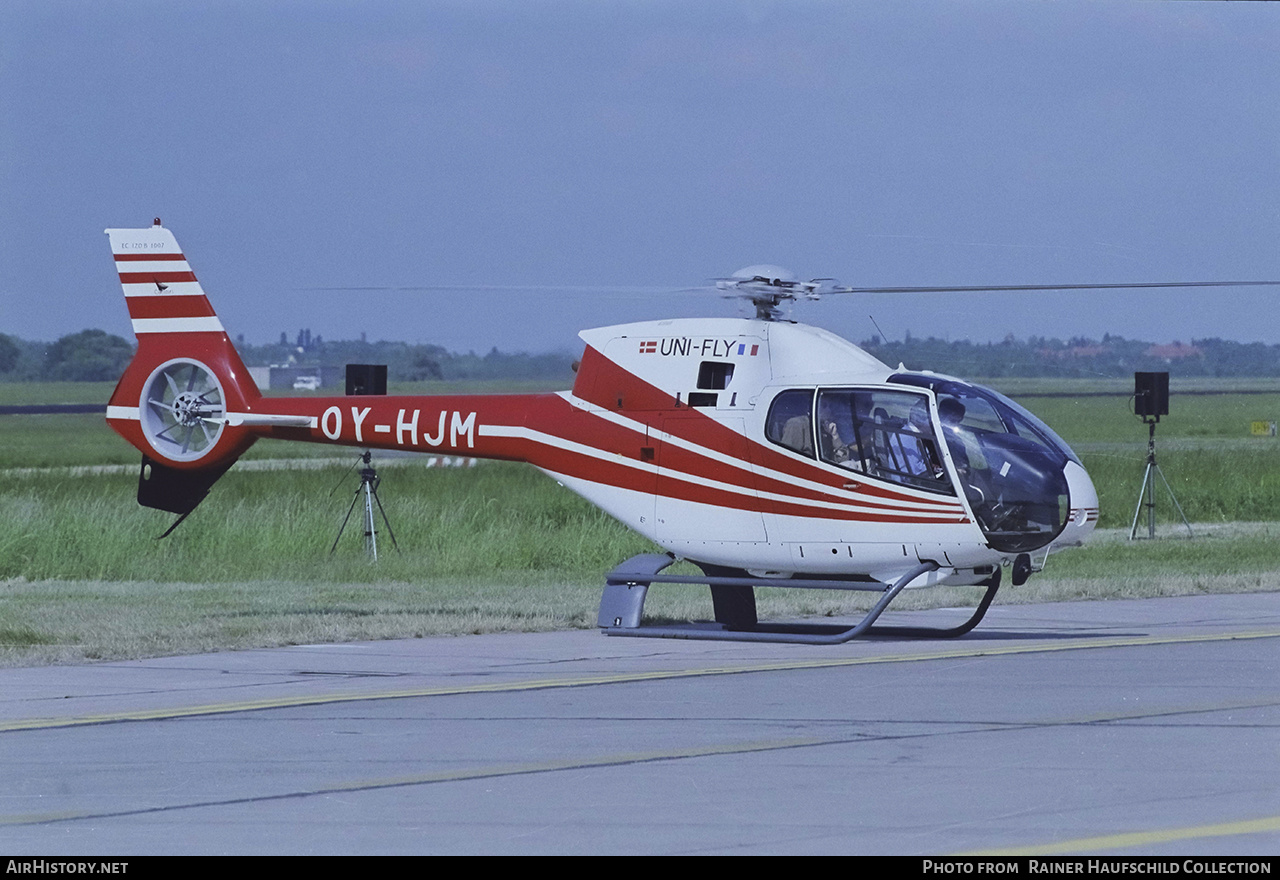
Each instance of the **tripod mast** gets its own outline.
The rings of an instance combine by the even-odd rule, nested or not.
[[[399,549],[388,519],[377,493],[380,479],[371,463],[371,451],[365,450],[356,462],[364,465],[359,469],[360,484],[355,491],[354,497],[331,548],[331,554],[335,551],[342,534],[358,501],[364,496],[364,527],[366,552],[372,560],[377,561],[377,542],[374,511],[375,503],[382,518],[395,549]]]
[[[1194,536],[1190,525],[1168,482],[1164,476],[1156,460],[1155,447],[1155,427],[1159,420],[1159,415],[1152,417],[1144,417],[1143,421],[1149,426],[1148,449],[1145,472],[1131,529],[1130,540],[1135,540],[1139,517],[1145,505],[1147,509],[1148,539],[1154,539],[1156,518],[1155,509],[1155,496],[1156,492],[1155,479],[1156,475],[1164,485],[1188,532],[1189,538]]]

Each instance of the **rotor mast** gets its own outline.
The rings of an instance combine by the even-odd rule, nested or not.
[[[800,280],[792,271],[773,265],[752,265],[739,270],[730,277],[716,280],[716,287],[725,292],[725,298],[741,298],[750,301],[756,309],[755,319],[766,321],[776,321],[784,318],[783,304],[800,299],[817,300],[820,292],[829,292],[831,279],[812,279],[808,281]]]

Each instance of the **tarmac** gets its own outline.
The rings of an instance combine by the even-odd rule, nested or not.
[[[1280,855],[1280,594],[1256,594],[993,607],[978,629],[957,640],[868,639],[827,647],[605,637],[596,631],[494,635],[308,646],[84,665],[0,670],[0,851],[5,856],[196,854],[707,854]],[[940,623],[942,612],[887,613],[885,623]]]

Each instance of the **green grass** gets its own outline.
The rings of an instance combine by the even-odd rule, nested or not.
[[[1249,432],[1253,420],[1280,421],[1280,393],[1272,394],[1255,394],[1192,395],[1171,398],[1170,415],[1162,418],[1156,429],[1157,445],[1176,439],[1217,438],[1275,443],[1276,438],[1253,438]],[[1145,449],[1148,437],[1148,427],[1132,413],[1130,400],[1119,397],[1039,398],[1033,397],[1019,401],[1053,428],[1074,448],[1094,443],[1134,443]]]
[[[0,405],[69,404],[100,404],[105,406],[115,387],[115,382],[51,382],[0,382]]]
[[[5,623],[0,629],[0,665],[124,658],[295,644],[508,631],[542,631],[594,625],[596,596],[593,590],[556,579],[525,579],[517,585],[482,578],[420,579],[411,582],[378,580],[343,584],[306,582],[298,579],[213,583],[95,580],[9,581],[0,590],[0,605]]]
[[[359,505],[334,555],[329,552],[359,481],[349,468],[331,466],[315,470],[231,471],[180,528],[165,540],[155,540],[175,517],[135,505],[135,473],[70,476],[42,474],[7,482],[1,491],[9,527],[0,538],[0,577],[38,579],[161,580],[205,582],[275,579],[342,584],[371,577],[360,538]],[[380,580],[412,580],[423,577],[495,576],[524,572],[599,572],[651,546],[533,469],[521,465],[488,463],[473,469],[429,469],[419,466],[383,466],[380,496],[403,552],[384,552],[373,576]]]
[[[109,428],[101,414],[44,414],[40,415],[0,415],[0,480],[6,479],[2,471],[23,468],[58,468],[112,464],[138,464],[141,454]]]
[[[1193,522],[1271,521],[1280,516],[1280,447],[1272,440],[1264,444],[1253,445],[1207,444],[1192,448],[1176,447],[1158,450],[1157,459],[1161,473],[1186,516]],[[1083,453],[1082,460],[1098,489],[1101,511],[1100,526],[1106,528],[1129,527],[1132,523],[1146,468],[1146,446],[1133,449]],[[1179,522],[1179,516],[1162,482],[1157,478],[1156,507],[1157,519],[1162,522]]]
[[[346,556],[336,566],[310,565],[285,577],[263,576],[237,580],[0,579],[0,665],[113,659],[268,646],[509,631],[537,631],[594,627],[603,569],[572,571],[549,569],[443,575],[428,572],[406,579],[383,558],[376,564]],[[1272,550],[1280,529],[1275,523],[1202,530],[1194,540],[1127,541],[1123,535],[1108,532],[1088,548],[1052,556],[1048,568],[1021,587],[1004,586],[996,601],[1000,604],[1278,590],[1280,579]],[[757,598],[761,618],[852,617],[869,606],[874,596],[826,591],[761,589]],[[711,604],[705,587],[658,585],[650,589],[645,615],[652,622],[711,618]],[[972,605],[980,595],[979,587],[908,591],[892,606],[896,610]],[[422,555],[410,548],[409,557],[422,561]],[[333,567],[324,578],[311,577]]]
[[[1100,393],[1116,394],[1124,398],[1134,392],[1134,380],[1128,376],[1121,378],[1003,377],[988,379],[968,377],[973,381],[993,388],[1012,397],[1023,395]],[[1183,377],[1171,376],[1170,383],[1171,397],[1178,398],[1182,393],[1193,392],[1255,391],[1270,390],[1280,394],[1280,377]]]
[[[359,486],[355,473],[342,465],[313,470],[229,472],[206,501],[167,539],[155,540],[175,517],[135,505],[136,475],[36,473],[0,484],[0,663],[59,662],[267,645],[594,625],[602,574],[622,559],[653,547],[530,467],[487,462],[473,469],[429,469],[411,464],[383,467],[380,494],[401,550],[393,549],[386,531],[380,532],[380,556],[375,564],[365,555],[359,505],[334,553],[330,549]]]

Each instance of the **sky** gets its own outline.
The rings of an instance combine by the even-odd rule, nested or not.
[[[92,327],[132,338],[104,228],[148,226],[156,215],[173,231],[229,332],[260,344],[306,328],[325,337],[435,343],[455,351],[576,351],[578,329],[652,318],[737,315],[739,306],[689,289],[758,262],[855,286],[1051,284],[1280,279],[1280,4],[957,0],[872,2],[562,2],[558,0],[428,2],[218,2],[5,0],[0,18],[0,332],[44,341]],[[794,317],[858,341],[877,333],[991,341],[1006,338],[1118,335],[1161,343],[1212,337],[1280,344],[1280,288],[1166,292],[834,296],[796,307]],[[450,292],[332,289],[455,286]]]

